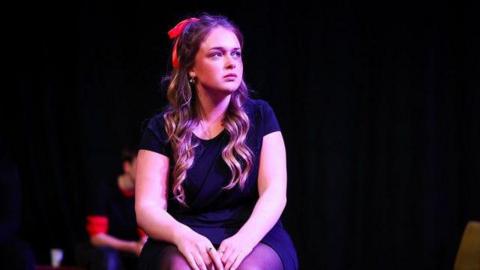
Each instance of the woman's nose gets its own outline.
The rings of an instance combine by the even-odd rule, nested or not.
[[[227,69],[232,69],[236,67],[236,65],[235,58],[234,60],[231,56],[227,56],[225,61],[225,65]]]

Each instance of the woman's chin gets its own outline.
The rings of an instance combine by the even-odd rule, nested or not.
[[[224,88],[224,92],[225,91],[232,93],[238,90],[240,86],[240,83],[236,82],[230,82],[232,83],[228,83],[222,88]]]
[[[206,87],[204,88],[206,91],[216,95],[229,95],[235,92],[239,89],[240,85],[240,84],[236,82],[231,82],[233,83],[224,83],[220,85],[218,85],[214,87]]]

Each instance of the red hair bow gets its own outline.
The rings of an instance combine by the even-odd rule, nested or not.
[[[198,21],[200,19],[196,18],[189,18],[184,20],[183,20],[170,30],[168,31],[168,35],[170,39],[174,39],[181,35],[184,29],[189,23]],[[178,69],[180,65],[179,66],[179,62],[177,54],[177,46],[178,40],[176,40],[173,48],[172,55],[172,64],[174,68]]]

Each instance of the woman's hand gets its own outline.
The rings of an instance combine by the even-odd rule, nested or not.
[[[226,239],[220,244],[219,251],[225,270],[236,270],[245,258],[254,248],[255,244],[250,241],[249,237],[237,233],[229,238]]]
[[[209,239],[195,232],[189,228],[187,226],[178,232],[178,236],[175,239],[175,244],[180,252],[185,258],[191,267],[195,270],[211,270],[209,269],[224,270],[223,265],[221,261],[220,256],[209,240]]]

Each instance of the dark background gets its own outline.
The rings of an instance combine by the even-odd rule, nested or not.
[[[121,145],[138,143],[142,122],[165,105],[160,85],[161,78],[169,70],[170,44],[165,33],[180,20],[199,11],[226,15],[239,25],[245,36],[244,60],[246,82],[255,92],[252,96],[267,100],[273,107],[281,124],[287,147],[289,180],[288,203],[283,219],[296,245],[302,269],[451,269],[463,229],[468,220],[480,220],[480,39],[478,7],[474,2],[352,1],[270,1],[243,2],[221,1],[138,2],[92,0],[9,4],[3,11],[9,15],[5,24],[4,51],[8,73],[2,92],[2,133],[8,140],[19,167],[23,188],[23,214],[21,236],[32,245],[39,263],[48,263],[51,246],[65,249],[65,264],[73,263],[73,247],[86,239],[84,228],[88,182],[96,181],[118,169]]]

